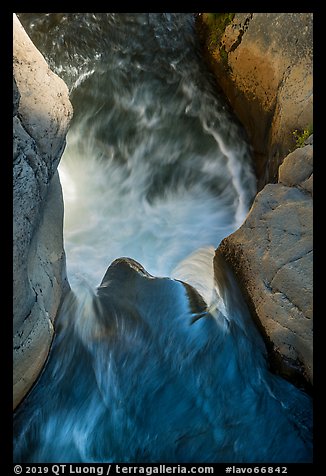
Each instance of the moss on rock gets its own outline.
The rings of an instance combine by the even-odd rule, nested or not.
[[[232,21],[236,13],[202,13],[202,36],[206,38],[206,45],[211,55],[213,55],[216,59],[221,61],[225,68],[228,66],[228,54],[226,50],[225,45],[221,41],[224,34],[226,28]]]

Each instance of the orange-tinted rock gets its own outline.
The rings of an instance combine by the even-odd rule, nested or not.
[[[278,168],[282,160],[294,146],[293,130],[302,130],[313,125],[313,67],[312,63],[313,51],[312,26],[313,15],[309,13],[237,13],[226,27],[217,44],[210,41],[211,30],[214,29],[214,23],[208,23],[205,14],[198,17],[200,36],[204,44],[203,48],[218,82],[230,102],[233,109],[245,127],[254,150],[259,190],[268,182],[276,182]]]

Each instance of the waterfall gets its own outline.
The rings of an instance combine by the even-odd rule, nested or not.
[[[59,170],[63,190],[65,211],[64,236],[68,275],[71,288],[57,319],[56,334],[47,364],[37,384],[16,413],[14,421],[14,460],[29,462],[291,462],[311,460],[311,402],[308,396],[268,371],[264,345],[253,323],[231,272],[220,258],[219,278],[214,277],[213,264],[214,252],[223,238],[237,229],[245,218],[256,192],[256,180],[252,169],[250,148],[243,132],[222,96],[217,93],[214,81],[201,58],[195,38],[193,14],[133,13],[68,13],[64,14],[20,14],[21,21],[51,66],[67,82],[74,110],[74,116]]]

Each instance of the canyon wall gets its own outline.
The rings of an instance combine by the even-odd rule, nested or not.
[[[39,374],[47,357],[54,332],[53,324],[63,295],[68,286],[65,269],[65,256],[63,246],[63,198],[57,168],[65,146],[65,139],[72,113],[72,108],[65,83],[50,70],[43,56],[35,47],[15,14],[13,20],[13,209],[13,345],[14,349],[13,362],[13,403],[14,409],[31,387]]]
[[[253,151],[258,181],[259,190],[267,183],[277,181],[278,168],[284,158],[295,146],[294,131],[312,130],[313,122],[313,13],[216,13],[210,14],[204,13],[197,16],[197,27],[205,56],[216,77],[217,82],[227,97],[234,111],[246,129]]]
[[[312,130],[313,122],[313,17],[312,13],[202,13],[197,16],[197,29],[203,52],[220,88],[224,92],[234,111],[246,130],[252,147],[259,192],[243,225],[234,233],[223,240],[215,254],[222,254],[232,267],[249,305],[252,315],[265,338],[273,370],[300,386],[309,388],[313,381],[313,206],[312,193],[313,171],[313,136],[303,142]]]

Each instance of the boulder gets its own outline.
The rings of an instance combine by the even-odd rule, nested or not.
[[[267,184],[257,195],[246,219],[240,228],[222,241],[216,253],[221,254],[231,265],[237,277],[258,326],[265,337],[270,354],[273,369],[296,384],[308,389],[313,382],[313,230],[312,222],[313,218],[312,182],[313,178],[313,148],[311,136],[309,145],[297,149],[287,156],[279,169],[278,184]]]
[[[277,181],[278,168],[283,159],[295,146],[294,132],[313,128],[313,13],[226,13],[206,14],[199,14],[197,21],[199,36],[203,45],[203,51],[215,75],[217,82],[227,97],[234,111],[246,129],[253,148],[259,191],[267,183]]]
[[[68,287],[65,270],[65,256],[63,246],[63,204],[61,187],[57,171],[57,167],[65,146],[65,139],[72,113],[72,108],[65,83],[50,70],[44,58],[33,44],[15,14],[13,20],[13,71],[14,75],[13,88],[13,334],[14,346],[13,369],[13,403],[14,409],[31,387],[39,374],[47,357],[53,335],[53,323],[64,292]]]

